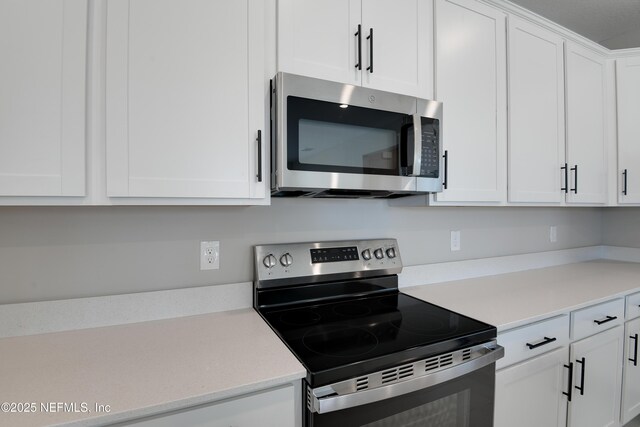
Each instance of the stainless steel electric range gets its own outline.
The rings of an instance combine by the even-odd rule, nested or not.
[[[304,427],[381,427],[388,426],[489,427],[493,425],[495,361],[504,355],[504,349],[497,344],[495,327],[404,294],[398,290],[398,274],[403,268],[396,239],[262,245],[255,247],[254,307],[307,369],[303,389]]]

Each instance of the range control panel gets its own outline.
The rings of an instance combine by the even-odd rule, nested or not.
[[[376,239],[374,240],[346,241],[261,245],[255,246],[255,279],[258,287],[276,286],[280,284],[297,282],[299,283],[316,282],[337,277],[346,278],[364,277],[388,274],[396,274],[401,271],[402,265],[396,239]]]

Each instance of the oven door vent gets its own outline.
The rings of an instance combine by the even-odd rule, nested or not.
[[[462,360],[465,361],[470,359],[471,357],[471,350],[469,349],[467,349],[463,351],[462,356]]]
[[[356,380],[356,391],[360,391],[365,390],[368,388],[369,382],[368,377],[361,377]]]
[[[381,374],[381,384],[386,384],[404,379],[413,376],[413,364],[409,364],[411,365],[406,365],[384,371]]]
[[[428,372],[434,370],[452,365],[454,362],[454,356],[453,352],[448,354],[442,355],[425,360],[425,372]],[[467,357],[466,359],[464,357],[464,352],[462,355],[462,360],[467,360],[469,359],[470,355],[470,350],[468,351],[465,350]]]

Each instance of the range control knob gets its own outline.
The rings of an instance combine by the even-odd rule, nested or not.
[[[383,250],[380,248],[379,248],[374,251],[374,256],[378,259],[382,259],[384,256]]]
[[[276,265],[277,261],[274,255],[270,254],[263,259],[263,263],[266,268],[270,269],[274,267]]]
[[[371,253],[370,249],[365,249],[361,254],[364,260],[370,260],[372,256]]]
[[[281,256],[280,261],[281,265],[285,267],[289,267],[292,263],[293,261],[292,257],[289,253],[285,253],[285,254]]]
[[[396,253],[395,248],[391,247],[386,250],[386,253],[387,257],[391,259],[396,257]]]

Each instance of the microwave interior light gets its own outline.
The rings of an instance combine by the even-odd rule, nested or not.
[[[340,108],[344,108],[342,109],[348,108],[348,104],[340,104]]]

